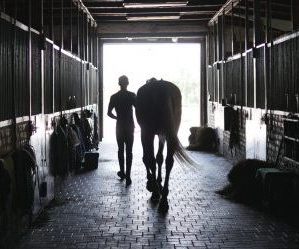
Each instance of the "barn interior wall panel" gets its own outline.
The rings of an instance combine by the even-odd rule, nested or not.
[[[253,56],[252,51],[246,54],[246,60],[245,58],[246,68],[246,79],[247,77],[246,86],[246,96],[247,104],[245,104],[249,107],[254,107],[254,95],[255,97],[254,88],[254,81]]]
[[[265,48],[264,46],[262,47],[257,49],[256,52],[257,53],[256,60],[256,107],[259,108],[264,109],[265,107],[265,73],[266,73],[264,65],[265,61]]]
[[[225,64],[225,72],[226,70],[225,76],[224,87],[223,85],[224,91],[224,95],[223,97],[226,103],[229,103],[231,97],[233,93],[232,85],[233,81],[232,79],[233,77],[233,73],[232,75],[233,69],[233,61],[227,61]]]
[[[32,32],[31,35],[31,54],[32,52],[31,59],[32,71],[31,88],[31,92],[32,96],[31,101],[31,114],[33,115],[40,114],[42,111],[42,95],[41,74],[41,61],[40,36]]]
[[[288,127],[283,126],[284,120],[291,117],[297,119],[299,115],[299,33],[297,32],[274,36],[272,41],[254,45],[250,36],[246,37],[244,33],[241,49],[237,49],[240,44],[234,41],[234,50],[225,46],[225,57],[219,57],[219,46],[217,30],[217,21],[211,25],[208,40],[208,49],[209,53],[207,75],[207,84],[210,104],[208,110],[208,124],[213,126],[215,117],[221,116],[223,106],[229,105],[236,109],[242,110],[242,115],[239,115],[239,123],[244,127],[247,120],[267,127],[266,131],[266,143],[267,161],[274,162],[279,152],[282,159],[280,163],[286,168],[291,165],[292,170],[299,171],[299,162],[295,163],[291,163],[287,162],[287,155],[292,155],[295,153],[286,151],[288,147],[284,145],[287,142],[281,142],[283,134],[287,132]],[[230,134],[225,131],[221,131],[223,141],[220,141],[224,148],[222,152],[229,159],[237,158],[241,159],[246,157],[246,133],[240,133],[242,143],[232,158],[232,154],[227,145]],[[256,113],[258,110],[261,115],[258,117],[253,117],[252,113]],[[279,146],[284,148],[278,152]],[[246,47],[246,39],[249,39]],[[223,129],[220,127],[213,127],[219,129]],[[294,147],[298,148],[299,144]],[[214,29],[214,33],[210,31]],[[297,158],[296,154],[293,158]]]
[[[245,91],[244,84],[244,68],[243,64],[244,62],[244,58],[242,57],[233,61],[232,82],[232,87],[234,90],[232,91],[235,97],[234,98],[234,102],[237,103],[235,104],[240,106],[244,105],[244,95],[245,97],[244,89]]]
[[[54,66],[54,103],[55,107],[54,108],[54,112],[59,112],[61,109],[62,102],[61,95],[62,88],[61,85],[61,73],[60,75],[61,69],[61,64],[62,64],[61,60],[60,51],[56,49],[54,49],[54,60],[55,62],[53,66]]]
[[[82,91],[82,105],[88,105],[88,88],[87,90],[88,85],[88,81],[87,72],[86,64],[82,64],[81,66],[82,74],[82,83],[81,87]]]
[[[94,68],[93,67],[92,76],[92,103],[90,104],[96,104],[98,101],[98,97],[99,93],[98,86],[97,81],[98,83],[98,69]]]
[[[90,109],[97,110],[99,84],[98,55],[98,46],[97,31],[95,22],[91,23],[82,9],[78,8],[80,19],[80,32],[74,32],[74,43],[70,42],[70,22],[64,22],[64,31],[56,19],[52,27],[49,16],[50,12],[41,13],[42,8],[51,6],[45,1],[43,6],[41,1],[33,1],[31,6],[22,1],[22,5],[16,5],[17,2],[5,1],[7,8],[2,9],[0,3],[0,159],[6,159],[18,149],[22,149],[24,145],[30,144],[35,152],[36,166],[36,172],[33,177],[37,184],[33,192],[34,199],[29,208],[23,213],[11,209],[8,214],[11,224],[0,216],[0,227],[4,229],[0,237],[0,246],[12,244],[30,224],[42,210],[55,197],[55,190],[60,183],[54,180],[54,176],[50,172],[50,138],[61,117],[65,116],[70,122],[73,112],[81,114],[80,110]],[[44,196],[40,198],[40,183],[46,184]],[[13,200],[9,197],[5,206],[10,207]],[[30,8],[33,14],[29,19]],[[44,34],[42,31],[43,23],[45,25]],[[59,37],[65,33],[68,37]],[[56,7],[55,14],[60,11]],[[25,189],[21,194],[27,194]],[[73,0],[68,2],[73,5]]]
[[[81,104],[82,100],[81,81],[81,63],[79,61],[75,60],[73,61],[74,65],[74,69],[75,71],[72,75],[73,78],[72,81],[73,82],[75,87],[74,91],[74,95],[76,99],[76,104],[78,108]],[[94,83],[97,84],[97,82]]]
[[[219,72],[217,68],[218,64],[214,64],[213,67],[213,77],[214,75],[213,79],[214,83],[213,82],[214,88],[214,98],[217,103],[219,100]]]
[[[46,44],[45,56],[44,65],[44,114],[48,114],[53,112],[53,92],[54,88],[53,79],[53,44],[52,44],[48,42]]]
[[[13,64],[13,72],[14,78],[13,76],[14,91],[15,109],[15,113],[16,117],[26,116],[30,114],[30,89],[28,73],[28,67],[29,61],[28,54],[29,56],[28,49],[28,32],[27,32],[16,27],[13,30],[15,38],[13,42],[14,46],[14,50],[13,52],[14,56],[12,66]]]
[[[13,115],[13,107],[12,103],[13,99],[12,74],[12,52],[11,47],[13,38],[11,30],[12,30],[12,25],[5,21],[1,19],[0,20],[0,78],[0,121],[5,121],[3,120],[11,119]]]
[[[285,53],[291,54],[287,52],[290,49],[287,43],[283,43],[275,45],[271,48],[272,52],[272,62],[271,64],[273,68],[272,73],[272,80],[270,84],[270,105],[271,109],[275,109],[283,111],[287,111],[288,107],[287,100],[287,94],[289,89],[291,78],[292,71],[291,70],[291,63],[292,65],[291,58],[286,57],[288,56]]]
[[[214,93],[215,89],[214,82],[214,78],[213,67],[209,66],[207,70],[208,71],[207,74],[208,90],[209,100],[214,102],[215,100],[215,95]]]

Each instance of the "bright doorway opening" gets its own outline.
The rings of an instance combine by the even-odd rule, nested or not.
[[[103,44],[103,79],[104,123],[104,136],[103,141],[108,142],[115,142],[115,120],[110,119],[106,114],[110,98],[110,96],[119,90],[118,81],[118,77],[122,75],[127,75],[130,83],[127,90],[137,93],[137,90],[149,79],[153,77],[166,80],[174,83],[180,88],[182,95],[182,120],[179,132],[179,138],[184,146],[188,145],[189,128],[193,126],[200,126],[200,86],[201,64],[200,43],[132,43],[128,44],[112,43]],[[136,121],[135,137],[137,141],[140,131],[139,126]]]

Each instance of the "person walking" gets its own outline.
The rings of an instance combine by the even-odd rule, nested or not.
[[[119,78],[118,83],[120,87],[119,91],[111,96],[109,104],[108,109],[107,115],[113,119],[116,119],[116,136],[118,147],[118,158],[120,169],[117,174],[120,178],[122,180],[126,179],[126,187],[132,184],[131,177],[131,172],[132,160],[133,156],[132,151],[134,139],[134,129],[133,110],[133,106],[135,107],[136,94],[127,90],[129,83],[128,77],[122,74]],[[124,166],[125,161],[124,158],[124,148],[126,151],[126,172]],[[116,115],[112,112],[114,108]]]

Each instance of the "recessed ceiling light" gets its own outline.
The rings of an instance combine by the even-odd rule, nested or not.
[[[159,2],[155,1],[148,1],[144,3],[141,2],[143,1],[125,1],[122,5],[126,8],[147,8],[172,7],[180,7],[187,6],[188,2],[189,1],[170,1],[162,2],[164,1]]]
[[[127,16],[127,20],[130,21],[134,21],[151,20],[176,20],[180,19],[180,16]]]

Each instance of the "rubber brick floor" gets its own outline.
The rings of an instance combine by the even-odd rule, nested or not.
[[[57,194],[57,200],[42,215],[31,229],[26,232],[19,244],[18,249],[41,249],[118,248],[216,248],[234,248],[238,249],[253,248],[278,248],[299,248],[299,229],[285,223],[281,220],[265,213],[235,202],[223,198],[214,192],[220,189],[227,183],[226,176],[231,167],[230,163],[221,157],[205,153],[191,153],[200,165],[195,168],[182,168],[176,163],[171,174],[169,200],[170,209],[166,215],[160,214],[157,206],[151,203],[150,194],[145,187],[146,181],[145,168],[142,162],[141,148],[137,143],[134,147],[134,155],[132,171],[132,184],[129,188],[125,188],[125,183],[119,181],[117,176],[118,166],[116,145],[103,143],[100,147],[99,169],[70,177]]]

